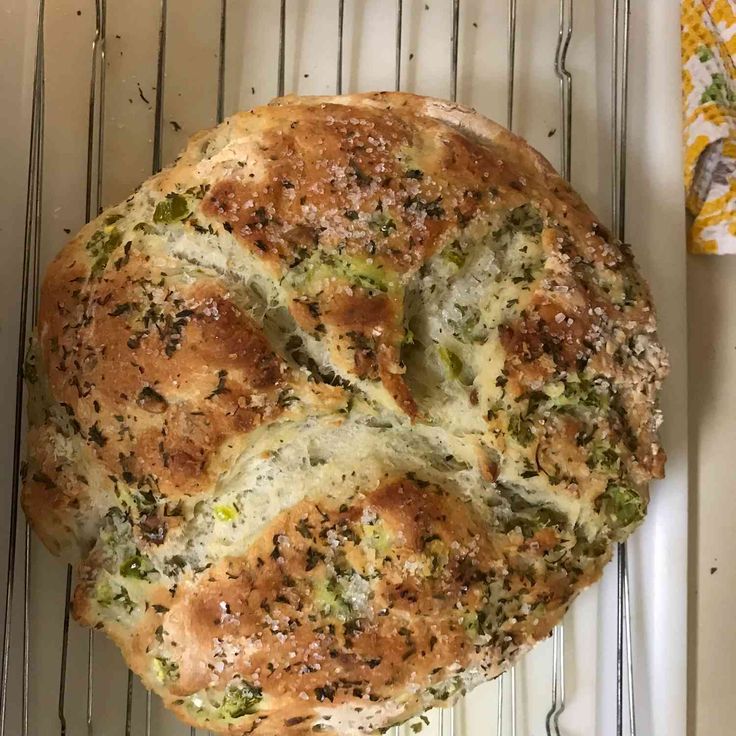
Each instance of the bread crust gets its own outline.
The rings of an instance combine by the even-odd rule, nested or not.
[[[656,396],[667,369],[649,293],[626,246],[616,242],[553,167],[522,139],[464,106],[400,92],[333,97],[283,97],[195,136],[177,162],[84,228],[51,263],[42,289],[39,327],[28,361],[30,433],[22,506],[48,548],[82,558],[73,611],[81,623],[104,629],[121,648],[131,668],[185,721],[224,734],[373,733],[498,674],[557,624],[577,592],[597,578],[615,543],[626,537],[645,515],[649,481],[664,474]]]

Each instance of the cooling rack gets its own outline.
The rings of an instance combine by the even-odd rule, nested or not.
[[[353,92],[360,83],[361,43],[370,30],[361,14],[370,6],[382,23],[377,42],[384,87],[422,92],[470,103],[488,73],[473,75],[468,57],[476,64],[485,43],[494,44],[494,58],[505,60],[491,74],[496,99],[495,116],[518,131],[519,76],[528,79],[536,43],[528,26],[540,37],[539,48],[553,52],[539,63],[548,67],[553,90],[544,98],[549,141],[531,139],[533,146],[542,143],[565,179],[573,174],[573,139],[606,126],[607,165],[599,168],[610,172],[610,221],[616,237],[625,240],[631,12],[638,0],[494,0],[485,3],[471,0],[312,0],[199,0],[209,16],[208,32],[215,59],[205,93],[212,97],[212,122],[221,122],[226,113],[287,91]],[[0,736],[62,734],[161,736],[208,733],[175,724],[129,672],[125,673],[105,639],[70,622],[69,602],[74,583],[74,569],[56,566],[51,574],[46,553],[36,545],[18,505],[24,423],[23,353],[38,310],[44,219],[44,154],[48,64],[46,31],[50,13],[63,0],[37,0],[25,235],[21,269],[14,440],[10,485],[7,577],[0,686]],[[607,628],[592,638],[612,643],[600,655],[611,707],[569,713],[570,684],[580,689],[580,672],[571,678],[571,660],[580,657],[578,635],[572,654],[568,620],[555,629],[549,642],[539,645],[534,667],[524,662],[468,697],[468,703],[430,713],[427,732],[441,736],[614,733],[618,736],[653,733],[637,724],[637,687],[639,661],[629,574],[634,549],[618,546],[607,605],[614,604],[615,616],[600,615]],[[109,115],[110,100],[120,92],[110,86],[108,76],[116,34],[110,22],[126,5],[119,0],[78,0],[95,18],[88,65],[84,202],[86,222],[106,204],[108,178],[106,136],[117,119]],[[155,76],[152,96],[138,86],[141,99],[150,104],[151,138],[149,173],[156,173],[168,159],[167,132],[180,126],[169,116],[168,107],[187,103],[167,97],[167,84],[182,71],[171,67],[172,44],[180,46],[198,30],[177,20],[185,3],[194,8],[193,0],[152,0],[155,28],[146,27],[145,39],[155,47]],[[594,120],[580,122],[572,104],[576,81],[568,66],[568,53],[576,41],[575,12],[585,14],[595,30],[596,58],[607,54],[608,62],[593,77],[609,98]],[[269,57],[258,61],[274,73],[255,75],[271,89],[252,89],[253,101],[243,94],[243,68],[234,92],[233,67],[243,55],[241,24],[251,19]],[[45,616],[59,628],[58,648],[41,674],[39,651],[49,639],[35,629],[34,592],[49,575],[59,576],[57,600],[44,601]],[[413,50],[424,33],[432,39],[422,61],[433,69],[432,79],[417,73]],[[301,63],[313,14],[320,21],[311,41],[321,47],[311,68]],[[178,97],[202,96],[202,87],[181,85]],[[588,606],[586,627],[601,630],[593,606]],[[390,730],[393,736],[413,733],[408,725]],[[519,37],[525,36],[525,54],[519,55]],[[81,36],[66,42],[74,45],[87,43]],[[590,35],[579,41],[591,51]],[[491,28],[473,19],[492,19]],[[49,688],[33,685],[40,678]]]

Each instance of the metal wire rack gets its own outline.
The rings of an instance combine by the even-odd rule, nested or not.
[[[32,634],[29,612],[29,599],[33,566],[30,528],[18,508],[24,420],[23,358],[29,332],[37,319],[40,281],[40,256],[44,159],[45,50],[44,25],[47,0],[38,0],[35,63],[27,186],[27,199],[21,281],[21,303],[18,342],[14,442],[9,516],[11,520],[8,547],[2,655],[0,671],[0,736],[9,735],[9,712],[18,706],[9,697],[11,686],[19,686],[20,736],[29,735],[29,652]],[[610,0],[612,39],[611,79],[612,165],[614,183],[612,191],[612,226],[616,237],[625,239],[627,111],[629,58],[629,21],[631,0]],[[104,157],[107,32],[108,0],[94,0],[95,30],[92,46],[87,131],[85,216],[87,221],[101,209]],[[617,554],[617,610],[616,663],[616,734],[636,736],[630,600],[626,544],[621,544]],[[567,180],[571,176],[573,79],[565,64],[573,35],[574,0],[558,0],[559,18],[555,56],[550,61],[559,82],[560,171]],[[159,0],[159,16],[155,106],[151,172],[156,173],[162,166],[169,0]],[[565,708],[565,626],[560,624],[552,635],[552,666],[549,676],[550,702],[544,726],[548,736],[561,736],[560,717]],[[494,719],[496,736],[517,735],[517,674],[515,668],[497,679],[497,712],[489,715],[486,733],[491,733]],[[64,599],[58,602],[63,615],[61,663],[58,681],[58,734],[67,734],[67,689],[69,652],[70,604],[74,570],[67,566]],[[224,120],[227,65],[228,6],[243,0],[211,0],[219,6],[219,46],[216,80],[216,121]],[[496,0],[507,5],[507,89],[506,124],[514,128],[517,21],[517,0]],[[144,705],[134,703],[134,677],[128,671],[124,730],[125,736],[152,736],[152,699],[146,692]],[[278,27],[267,29],[278,36],[276,95],[283,95],[286,89],[287,30],[290,19],[288,0],[279,0]],[[462,0],[452,0],[448,98],[458,99],[458,59],[461,46],[460,20],[463,9]],[[86,736],[98,733],[99,724],[93,719],[96,691],[93,674],[96,636],[91,630],[87,638],[86,665]],[[345,0],[337,0],[335,21],[337,41],[335,68],[335,92],[343,93],[344,69]],[[406,16],[404,0],[395,0],[395,89],[402,89],[402,46]],[[456,721],[454,709],[440,710],[435,724],[440,736],[454,736],[462,732]],[[133,708],[144,707],[143,731],[134,730]],[[14,643],[19,634],[23,644],[19,654]],[[390,732],[395,736],[401,732],[397,727]]]

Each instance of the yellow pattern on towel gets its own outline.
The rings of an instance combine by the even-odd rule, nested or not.
[[[690,250],[697,253],[736,253],[736,0],[682,0],[682,78],[684,117],[684,175],[687,207],[692,219],[688,242]]]

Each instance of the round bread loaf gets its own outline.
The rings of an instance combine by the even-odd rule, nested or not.
[[[185,721],[218,734],[373,734],[496,676],[558,623],[576,593],[599,577],[615,543],[626,538],[644,516],[650,479],[663,475],[657,395],[667,368],[648,291],[627,247],[615,241],[553,168],[521,139],[465,107],[403,93],[318,98],[284,97],[195,136],[176,163],[82,229],[52,263],[43,286],[38,333],[27,360],[30,427],[23,501],[27,516],[49,549],[80,558],[73,613],[80,622],[105,631],[120,647],[129,666]]]

